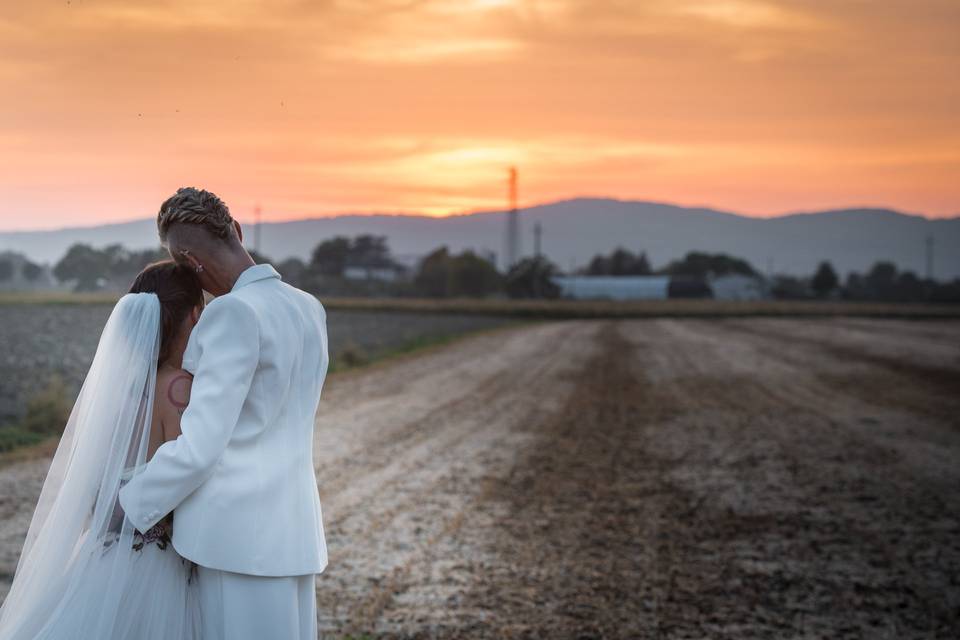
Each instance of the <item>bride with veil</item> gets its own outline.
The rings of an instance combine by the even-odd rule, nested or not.
[[[12,586],[0,612],[0,640],[134,639],[141,640],[185,640],[199,637],[200,619],[194,567],[169,545],[172,515],[144,533],[136,530],[119,507],[118,490],[142,468],[162,442],[179,436],[179,416],[188,400],[190,377],[179,366],[189,332],[202,311],[203,294],[192,272],[169,261],[148,266],[114,308],[104,328],[95,356],[72,411],[49,470],[25,540]]]

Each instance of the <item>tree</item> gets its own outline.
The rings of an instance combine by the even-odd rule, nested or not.
[[[919,302],[924,300],[927,296],[927,288],[924,282],[919,279],[913,271],[904,271],[899,274],[894,285],[893,298],[896,301],[911,302]]]
[[[874,299],[885,300],[891,300],[894,296],[895,283],[898,273],[897,267],[894,263],[887,261],[875,263],[865,278],[865,282],[868,296]]]
[[[949,291],[949,284],[941,285],[931,280],[922,280],[912,271],[899,272],[894,262],[882,261],[874,264],[868,273],[863,276],[855,272],[848,274],[844,289],[844,296],[850,299],[909,302],[932,301],[944,300],[944,292]]]
[[[960,303],[960,279],[954,279],[953,281],[947,282],[934,282],[929,297],[930,301],[940,303]]]
[[[638,255],[621,248],[617,248],[611,255],[609,261],[611,275],[625,276],[630,275],[649,275],[650,269],[645,252]]]
[[[359,266],[371,268],[383,268],[392,266],[394,263],[391,257],[386,236],[360,235],[353,239],[348,252],[348,265],[353,266]]]
[[[492,263],[470,251],[465,251],[458,255],[452,255],[446,247],[440,247],[421,260],[414,282],[415,289],[422,295],[430,297],[464,296],[479,297],[488,295],[501,291],[503,286],[503,278]]]
[[[694,276],[704,278],[711,274],[717,276],[731,274],[739,274],[751,276],[757,276],[755,269],[745,260],[723,254],[710,254],[702,252],[689,252],[682,260],[670,262],[662,272],[668,275]]]
[[[312,274],[330,277],[343,277],[346,267],[387,268],[396,266],[388,248],[386,236],[360,235],[352,239],[344,236],[339,236],[323,241],[314,249],[309,266]]]
[[[37,280],[43,272],[43,268],[39,265],[28,260],[23,263],[22,270],[22,274],[25,279],[32,282]]]
[[[452,295],[460,296],[482,297],[500,291],[502,287],[502,277],[491,262],[477,255],[471,251],[466,251],[451,259],[449,266],[451,270],[450,282]]]
[[[511,268],[505,279],[506,290],[508,295],[515,298],[555,298],[559,296],[559,287],[550,279],[559,272],[555,265],[545,258],[541,257],[525,258]]]
[[[141,270],[148,265],[157,262],[170,260],[170,254],[162,247],[137,251],[130,251],[119,245],[111,245],[103,249],[108,268],[109,275],[116,284],[124,285],[132,281]]]
[[[108,258],[105,252],[97,250],[86,244],[74,244],[54,268],[54,275],[62,282],[75,281],[75,290],[80,291],[90,291],[102,288],[104,282],[111,272]]]
[[[118,244],[109,245],[99,250],[85,244],[76,244],[71,246],[67,253],[54,267],[54,274],[61,282],[74,281],[76,290],[81,291],[99,290],[108,287],[125,288],[140,271],[150,263],[170,259],[168,253],[161,248],[136,251],[131,251]]]
[[[603,255],[598,254],[593,257],[586,270],[586,274],[594,276],[609,275],[611,271],[611,268],[609,258]]]
[[[811,286],[819,297],[826,297],[836,289],[839,283],[838,277],[829,261],[823,261],[820,264],[811,282]]]
[[[811,297],[808,285],[805,281],[793,276],[783,274],[774,276],[772,280],[771,293],[775,299],[805,299]]]
[[[13,276],[14,270],[14,266],[12,261],[6,258],[2,258],[4,259],[0,259],[0,281],[5,281],[10,280]]]
[[[586,270],[587,275],[614,275],[618,276],[639,275],[648,275],[652,272],[646,253],[635,254],[623,248],[616,248],[609,256],[597,255],[593,257]]]
[[[437,249],[426,256],[420,263],[419,268],[414,280],[415,286],[420,293],[429,297],[442,297],[450,295],[451,288],[449,262],[451,257],[446,246]]]
[[[650,275],[653,271],[645,252],[641,252],[638,256],[634,264],[634,273],[637,275]]]
[[[321,242],[312,253],[310,264],[310,270],[315,273],[326,276],[341,277],[347,264],[347,259],[350,253],[351,245],[349,238],[342,236],[338,236]]]
[[[305,274],[307,267],[305,263],[298,258],[293,257],[283,261],[276,267],[282,278],[286,282],[294,286],[302,288]]]
[[[848,299],[856,300],[865,298],[865,279],[859,272],[849,272],[845,281],[843,288],[843,296]]]

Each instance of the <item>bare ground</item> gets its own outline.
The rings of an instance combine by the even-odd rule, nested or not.
[[[852,319],[663,320],[542,324],[478,335],[441,349],[332,377],[324,391],[316,438],[316,456],[331,564],[317,583],[323,636],[582,638],[955,638],[960,630],[960,322]],[[40,460],[0,468],[0,582],[8,583],[47,462]]]

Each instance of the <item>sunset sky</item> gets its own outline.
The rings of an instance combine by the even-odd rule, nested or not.
[[[0,229],[60,227],[148,217],[181,184],[201,185],[222,195],[238,219],[247,220],[259,202],[267,219],[289,219],[348,212],[417,212],[438,215],[505,206],[507,167],[519,167],[521,206],[584,195],[704,205],[756,215],[861,205],[888,206],[930,216],[960,215],[960,3],[955,0],[464,0],[188,1],[0,0]]]

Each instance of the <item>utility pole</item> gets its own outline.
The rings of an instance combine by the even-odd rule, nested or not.
[[[535,257],[539,259],[541,257],[542,241],[542,227],[541,222],[537,221],[534,227],[534,248]]]
[[[515,167],[510,167],[509,172],[509,211],[507,219],[506,240],[506,269],[508,270],[518,262],[520,250],[519,241],[519,225],[517,203],[517,171]]]

